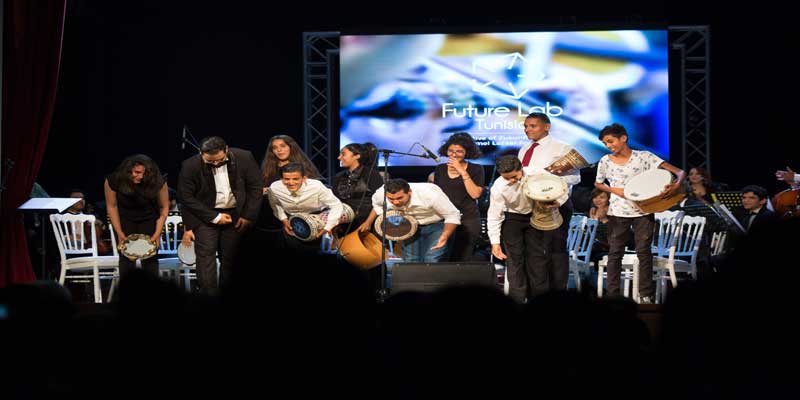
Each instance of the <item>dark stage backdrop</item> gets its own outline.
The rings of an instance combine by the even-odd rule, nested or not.
[[[652,2],[629,1],[589,5],[550,5],[541,9],[518,7],[494,11],[420,9],[406,3],[376,10],[366,19],[364,9],[294,5],[294,11],[280,13],[270,5],[245,2],[116,2],[71,0],[66,23],[62,71],[54,122],[38,182],[53,196],[62,195],[72,187],[84,187],[92,202],[102,199],[102,180],[127,154],[144,153],[153,157],[168,176],[169,185],[174,187],[181,161],[195,152],[191,148],[181,149],[180,138],[184,123],[195,136],[222,135],[234,146],[250,149],[260,162],[269,136],[284,133],[303,141],[301,32],[333,30],[352,32],[386,29],[396,32],[441,31],[462,27],[489,29],[512,26],[529,29],[565,24],[603,24],[606,28],[618,23],[651,24],[665,21],[672,24],[710,24],[712,45],[712,151],[714,178],[738,187],[754,182],[765,186],[773,193],[786,187],[773,180],[773,171],[788,164],[800,168],[800,148],[794,120],[798,83],[793,65],[785,60],[796,50],[788,13],[768,8],[730,10],[734,14],[723,18],[688,1]],[[679,165],[679,149],[672,148],[673,162]],[[411,179],[421,179],[427,173],[416,170]],[[676,132],[680,125],[673,119],[671,132]]]

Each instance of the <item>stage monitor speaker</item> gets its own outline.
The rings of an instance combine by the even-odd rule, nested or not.
[[[409,291],[416,292],[434,292],[444,288],[456,286],[482,286],[490,288],[497,288],[497,277],[494,264],[487,262],[441,262],[439,263],[398,263],[393,266],[391,276],[391,294],[395,294]]]

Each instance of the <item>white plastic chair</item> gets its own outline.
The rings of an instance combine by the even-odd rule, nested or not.
[[[684,216],[673,233],[666,249],[662,251],[660,255],[654,257],[654,277],[657,281],[656,301],[662,303],[666,298],[667,280],[671,283],[674,289],[678,284],[678,273],[687,274],[693,280],[697,280],[697,255],[705,224],[707,218],[700,216]]]
[[[114,246],[114,256],[99,256],[96,238],[95,216],[84,214],[51,214],[50,220],[59,250],[61,261],[61,267],[59,283],[64,286],[67,280],[78,282],[87,282],[90,278],[93,285],[94,299],[95,303],[103,303],[100,279],[113,279],[118,273],[118,257]],[[87,239],[85,232],[85,224],[90,224],[90,235]]]
[[[581,271],[587,271],[592,264],[590,260],[592,250],[599,221],[596,219],[591,219],[583,216],[579,228],[580,230],[576,237],[572,247],[569,247],[569,253],[570,257],[569,264],[570,275],[573,276],[577,290],[581,292]],[[572,230],[572,222],[570,228]]]
[[[656,223],[652,248],[653,256],[654,280],[659,278],[656,272],[656,260],[660,257],[669,257],[670,250],[677,239],[676,235],[680,233],[680,224],[684,217],[683,211],[667,211],[654,214]],[[632,297],[635,301],[639,302],[639,294],[638,271],[639,264],[637,255],[634,253],[627,253],[623,256],[621,276],[623,280],[623,295],[626,297]],[[608,278],[604,270],[607,265],[608,259],[606,255],[598,264],[598,297],[602,297],[602,289],[603,280]],[[659,286],[657,286],[656,300],[658,301],[659,293]]]
[[[183,229],[182,224],[182,219],[180,215],[169,215],[166,219],[162,232],[159,250],[159,255],[174,255],[170,257],[159,258],[159,275],[162,276],[171,274],[172,278],[175,279],[176,283],[180,285],[181,271],[190,267],[183,264],[177,256],[178,247],[181,242]]]

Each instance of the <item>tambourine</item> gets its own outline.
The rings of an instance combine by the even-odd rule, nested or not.
[[[196,264],[196,260],[195,247],[194,241],[191,241],[189,245],[185,245],[184,243],[180,243],[177,248],[177,254],[179,259],[183,264],[191,266]]]
[[[382,236],[385,236],[387,240],[398,241],[404,240],[410,238],[416,233],[418,226],[417,220],[413,216],[405,215],[401,210],[388,210],[386,213],[387,217],[386,230],[386,234],[383,233],[383,215],[378,216],[374,224],[374,228],[377,233]]]
[[[150,241],[150,236],[142,234],[131,234],[122,242],[118,246],[118,251],[132,261],[139,259],[143,260],[151,257],[155,255],[158,248],[156,244]]]

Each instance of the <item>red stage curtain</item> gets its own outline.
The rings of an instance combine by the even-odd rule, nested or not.
[[[12,284],[29,282],[37,279],[31,267],[21,213],[15,209],[28,200],[34,182],[41,166],[54,109],[61,56],[66,0],[39,1],[21,0],[5,0],[3,31],[2,113],[2,161],[12,160],[15,164],[7,175],[7,165],[3,165],[3,176],[8,176],[2,196],[0,207],[0,287]]]

